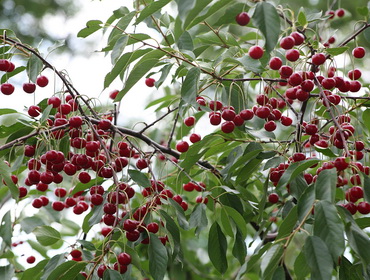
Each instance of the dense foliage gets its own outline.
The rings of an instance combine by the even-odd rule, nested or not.
[[[110,91],[110,106],[106,108],[88,96],[81,94],[65,71],[60,71],[49,56],[22,42],[10,29],[1,29],[0,64],[1,78],[0,141],[0,198],[3,212],[0,233],[1,279],[167,279],[370,279],[370,169],[369,158],[370,110],[369,83],[366,72],[369,7],[359,5],[355,13],[341,7],[334,0],[328,10],[294,9],[277,5],[272,1],[202,0],[134,1],[133,9],[121,7],[107,20],[89,20],[77,36],[84,38],[102,31],[107,41],[102,51],[112,63],[111,71],[105,75],[103,88]],[[156,111],[157,120],[129,125],[119,108],[127,93],[143,100],[152,95],[145,109]],[[7,95],[37,94],[42,88],[50,89],[50,96],[34,104],[27,104],[27,114],[6,107]],[[15,75],[27,77],[22,87],[14,84]],[[123,86],[118,91],[110,88],[120,79]],[[142,86],[140,91],[132,91],[138,84]]]

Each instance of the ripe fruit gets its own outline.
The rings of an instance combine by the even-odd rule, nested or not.
[[[148,87],[153,87],[155,83],[155,79],[151,78],[146,78],[145,83]]]
[[[31,264],[35,262],[36,258],[34,256],[30,256],[26,259],[27,263]]]
[[[339,17],[343,17],[345,14],[345,13],[344,9],[341,8],[336,11],[336,15]]]
[[[61,101],[59,97],[53,96],[54,97],[50,97],[48,100],[48,105],[52,105],[53,108],[57,108],[61,105]]]
[[[362,72],[361,74],[361,70],[357,69],[355,69],[348,72],[348,77],[352,80],[359,80],[357,79],[361,78]]]
[[[48,82],[48,78],[45,76],[39,76],[36,80],[36,84],[41,87],[45,87],[47,86],[49,81]]]
[[[244,26],[248,24],[250,20],[250,17],[247,12],[242,12],[238,14],[235,19],[238,24],[242,26]]]
[[[279,200],[279,195],[275,193],[271,193],[270,195],[269,193],[268,200],[269,202],[273,204],[277,203]]]
[[[240,116],[241,116],[243,120],[248,121],[246,120],[251,120],[253,118],[254,114],[252,110],[250,109],[245,109],[240,112]]]
[[[182,153],[186,152],[189,148],[189,144],[185,141],[179,141],[176,145],[177,152],[178,151]]]
[[[71,251],[70,254],[73,258],[80,258],[82,256],[82,252],[80,250],[76,249],[75,249]]]
[[[38,106],[33,105],[29,107],[28,110],[28,114],[32,117],[36,117],[40,115],[41,110],[39,106]]]
[[[97,273],[98,277],[103,278],[104,273],[106,269],[108,269],[106,265],[103,264],[99,266],[97,270]]]
[[[141,170],[147,168],[148,166],[148,160],[146,159],[140,158],[142,159],[139,159],[136,163],[136,167]]]
[[[33,83],[24,83],[23,86],[23,90],[27,93],[31,93],[35,92],[36,88],[36,85]]]
[[[147,226],[148,231],[152,233],[157,233],[159,231],[159,227],[158,223],[154,222],[150,223]]]
[[[255,59],[259,59],[263,56],[264,52],[264,50],[259,46],[253,46],[249,49],[248,53],[251,58]]]
[[[304,41],[305,38],[303,34],[295,31],[296,32],[293,32],[289,35],[293,37],[295,41],[295,45],[298,46],[296,45],[301,45]]]
[[[65,204],[61,201],[54,201],[52,204],[52,208],[56,211],[61,211],[65,208]]]
[[[115,99],[119,92],[119,90],[114,90],[109,93],[109,99],[110,97],[113,101]]]
[[[271,132],[275,130],[277,126],[276,127],[276,123],[272,120],[267,122],[264,125],[264,129],[267,131]]]
[[[326,57],[323,53],[318,53],[312,56],[312,62],[313,64],[318,66],[319,65],[323,65],[321,64],[325,63]]]
[[[193,143],[199,142],[201,140],[201,136],[199,134],[193,133],[189,136],[189,140]]]
[[[89,182],[90,182],[91,178],[91,176],[89,175],[90,174],[84,171],[83,171],[79,173],[78,178],[79,179],[81,183],[85,183],[85,184]]]
[[[357,47],[353,49],[352,54],[355,58],[359,58],[359,59],[364,57],[366,52],[364,48],[362,47]]]
[[[10,67],[10,62],[8,60],[4,59],[0,59],[0,71],[3,71],[8,72],[8,70]]]
[[[184,124],[189,127],[193,126],[195,123],[195,117],[191,116],[184,119]]]
[[[298,50],[294,49],[289,49],[291,50],[287,50],[286,55],[285,55],[287,60],[294,62],[298,60],[300,56],[300,54]]]
[[[232,121],[228,121],[224,122],[221,126],[221,130],[225,133],[230,133],[234,131],[235,125]]]
[[[129,265],[131,262],[131,257],[128,253],[122,252],[124,253],[121,253],[117,256],[117,260],[120,265]]]
[[[221,116],[224,120],[229,121],[235,120],[234,119],[236,115],[235,111],[231,109],[224,109],[222,112]]]
[[[269,67],[273,70],[279,70],[282,65],[282,60],[278,57],[272,57],[269,62]]]
[[[349,161],[348,163],[345,157],[339,157],[335,159],[334,164],[335,168],[339,171],[344,170],[349,166]]]
[[[290,36],[286,36],[288,37],[283,37],[280,41],[280,47],[287,50],[293,48],[295,44],[295,40],[294,37]]]
[[[11,95],[14,91],[15,89],[13,85],[9,83],[6,83],[2,84],[0,88],[1,92],[5,95]]]

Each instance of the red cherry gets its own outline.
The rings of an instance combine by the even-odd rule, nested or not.
[[[305,131],[308,135],[315,135],[317,133],[318,129],[317,125],[313,124],[308,124],[307,126],[306,124]]]
[[[354,203],[350,202],[348,203],[343,205],[344,209],[345,207],[353,216],[357,211],[357,207]]]
[[[182,153],[186,152],[189,148],[189,144],[185,141],[181,141],[177,143],[176,146],[177,151],[178,151]]]
[[[146,78],[145,83],[148,87],[153,87],[155,84],[155,79],[151,78]]]
[[[5,84],[1,84],[0,91],[5,95],[11,95],[14,91],[15,89],[13,85],[9,83],[3,83]]]
[[[31,105],[28,109],[28,113],[31,117],[35,117],[39,116],[41,112],[41,108],[39,106]]]
[[[249,49],[248,53],[251,58],[255,59],[259,59],[263,56],[264,52],[264,50],[259,46],[253,46]]]
[[[82,252],[80,250],[76,249],[75,249],[71,251],[70,254],[73,258],[78,258],[82,257]]]
[[[335,79],[333,78],[324,78],[321,82],[321,86],[322,84],[323,88],[328,89],[333,89],[335,87],[336,83]]]
[[[222,109],[223,105],[220,101],[216,100],[218,101],[211,100],[213,101],[210,101],[209,105],[210,109],[214,111],[218,111]]]
[[[295,40],[294,37],[290,36],[286,36],[288,37],[283,37],[280,41],[280,47],[287,50],[293,48],[295,44]]]
[[[54,201],[52,204],[52,208],[56,211],[61,211],[65,208],[65,204],[61,201]]]
[[[113,100],[115,99],[119,92],[119,90],[114,90],[109,93],[109,98]]]
[[[370,213],[370,204],[367,202],[363,201],[363,202],[358,203],[357,208],[358,212],[365,215]]]
[[[85,184],[89,182],[90,182],[91,178],[91,176],[89,175],[90,174],[84,171],[83,171],[79,173],[78,178],[80,181],[80,182]]]
[[[272,120],[270,121],[269,121],[264,124],[264,128],[265,130],[270,132],[275,130],[277,126],[276,127],[276,123]]]
[[[225,109],[224,111],[223,109],[221,116],[224,120],[228,121],[232,121],[235,117],[236,115],[235,111],[231,109]]]
[[[296,97],[298,100],[303,102],[304,101],[308,100],[310,94],[307,92],[301,89],[298,89],[296,93]]]
[[[127,253],[123,252],[124,253],[120,253],[117,257],[117,260],[120,265],[127,265],[131,264],[132,258],[131,260],[131,256]]]
[[[294,162],[302,161],[306,159],[306,155],[303,153],[297,153],[293,154],[293,158],[292,156]]]
[[[245,109],[240,112],[240,116],[241,116],[243,120],[248,121],[246,120],[251,120],[253,118],[254,114],[252,110],[248,109]]]
[[[348,77],[352,80],[359,80],[357,79],[361,78],[362,73],[361,70],[357,69],[355,69],[348,72]]]
[[[312,62],[313,64],[319,66],[317,65],[322,65],[324,62],[325,64],[326,58],[325,54],[322,53],[318,53],[312,56]]]
[[[3,71],[8,72],[8,70],[10,67],[10,62],[8,60],[4,59],[0,59],[0,71]]]
[[[265,106],[261,106],[263,107],[259,107],[256,111],[256,116],[263,119],[267,118],[270,114],[271,112],[269,108]]]
[[[189,140],[193,143],[199,142],[201,140],[201,136],[199,134],[193,133],[189,136]]]
[[[221,130],[225,133],[230,133],[234,131],[235,125],[232,121],[228,121],[224,122],[221,126]]]
[[[291,74],[292,76],[293,72],[293,69],[289,66],[285,66],[287,65],[280,67],[279,72],[280,76],[283,78],[289,78]]]
[[[242,12],[238,14],[235,19],[238,24],[242,26],[244,26],[248,24],[250,20],[250,17],[247,12]]]
[[[35,262],[36,258],[34,256],[30,256],[26,259],[27,263],[31,264]]]
[[[111,121],[107,119],[101,119],[98,124],[98,128],[103,130],[106,131],[106,130],[110,129],[111,125]]]
[[[140,158],[142,159],[139,159],[136,163],[136,167],[141,170],[147,168],[148,166],[148,160],[146,159]]]
[[[57,108],[61,105],[61,101],[60,98],[59,98],[55,96],[51,97],[48,100],[48,105],[52,105],[53,108]]]
[[[296,32],[293,32],[289,35],[293,37],[295,41],[295,45],[298,46],[296,45],[301,45],[304,41],[305,38],[303,34],[295,31]]]
[[[269,67],[273,70],[279,70],[282,66],[282,60],[278,57],[272,57],[269,62]]]
[[[193,126],[195,123],[195,117],[193,116],[191,116],[184,119],[184,124],[189,127]]]
[[[155,234],[156,233],[159,231],[159,225],[155,222],[151,222],[153,223],[149,223],[147,226],[148,231]]]
[[[291,75],[288,80],[288,83],[293,86],[297,86],[301,84],[303,80],[301,75],[299,73],[295,73]]]
[[[339,17],[343,17],[345,14],[345,10],[341,8],[336,11],[336,15]]]
[[[279,200],[279,195],[275,193],[271,193],[270,195],[269,193],[268,200],[269,202],[273,204],[277,203]]]
[[[355,58],[359,58],[359,59],[364,57],[366,52],[364,48],[362,47],[357,47],[353,49],[352,54]]]
[[[31,93],[35,92],[36,88],[36,85],[33,83],[24,83],[23,86],[23,90],[27,93]]]
[[[314,86],[314,82],[311,80],[305,80],[300,84],[302,89],[303,90],[307,92],[311,92],[313,90]]]
[[[45,76],[39,76],[36,80],[36,84],[41,87],[45,87],[47,86],[49,82],[47,77]]]
[[[102,264],[98,267],[97,272],[98,277],[103,278],[103,277],[105,270],[109,269],[108,268],[106,265]]]
[[[299,51],[295,49],[289,49],[291,50],[287,50],[285,55],[286,59],[292,62],[294,62],[298,60],[300,56],[300,55]]]
[[[139,239],[140,235],[140,232],[139,231],[135,229],[136,230],[134,230],[130,232],[126,232],[126,237],[129,241],[133,242]]]
[[[41,208],[43,205],[43,203],[42,199],[38,198],[35,198],[32,202],[32,206],[35,208]]]
[[[220,124],[222,119],[221,118],[221,114],[218,112],[211,112],[210,116],[209,120],[210,118],[210,123],[215,126]]]
[[[339,157],[334,160],[334,164],[335,168],[339,171],[345,170],[349,165],[349,161],[348,163],[345,157]]]

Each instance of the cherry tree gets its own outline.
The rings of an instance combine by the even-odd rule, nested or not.
[[[73,82],[77,77],[71,77],[53,61],[53,56],[43,55],[38,49],[23,42],[10,29],[1,29],[0,64],[1,77],[0,146],[1,205],[11,206],[2,214],[0,279],[307,279],[370,279],[370,170],[369,157],[370,109],[366,62],[369,7],[359,7],[356,16],[333,1],[327,11],[297,10],[277,5],[272,1],[202,0],[184,1],[134,1],[134,8],[120,7],[106,20],[92,19],[78,33],[79,38],[100,34],[107,42],[101,51],[112,64],[111,70],[104,74],[102,89],[109,92],[110,103],[106,106],[80,92]],[[134,124],[125,121],[125,112],[120,112],[120,105],[129,94],[136,94],[138,99],[149,97],[145,110],[153,110],[157,117],[151,123],[144,119]],[[27,113],[8,108],[8,95],[35,95],[42,88],[47,88],[51,94],[40,102],[25,104]],[[23,85],[15,84],[16,75],[26,77]],[[141,84],[146,92],[133,92],[136,84]],[[339,24],[343,21],[353,24],[350,28]],[[111,88],[117,81],[121,81],[121,88]]]

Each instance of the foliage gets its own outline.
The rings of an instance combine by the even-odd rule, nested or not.
[[[33,94],[40,87],[49,87],[54,93],[38,104],[28,105],[28,116],[10,108],[0,108],[0,148],[1,204],[11,204],[17,211],[10,210],[3,214],[0,226],[1,245],[0,253],[5,265],[0,267],[0,279],[156,279],[332,279],[370,279],[370,214],[369,119],[368,85],[356,65],[366,65],[363,50],[356,42],[365,42],[369,24],[367,7],[359,7],[360,15],[352,33],[340,25],[342,19],[351,22],[349,12],[333,5],[334,11],[290,10],[268,1],[206,0],[182,0],[134,1],[134,10],[122,6],[106,20],[89,20],[77,36],[84,38],[102,30],[108,41],[102,50],[112,62],[111,71],[105,74],[104,89],[109,89],[114,81],[122,80],[123,88],[109,92],[114,105],[107,111],[95,106],[94,100],[80,94],[67,75],[36,49],[21,42],[11,30],[2,30],[0,37],[2,42],[0,64],[2,101],[14,91],[13,76],[25,72],[30,80],[22,86],[25,93]],[[154,108],[158,116],[155,121],[130,127],[117,123],[119,112],[116,105],[124,101],[127,94],[133,94],[133,86],[143,84],[164,94],[154,95],[145,109]],[[30,246],[34,253],[19,256],[14,253],[17,246]],[[14,65],[12,59],[25,56],[24,64]],[[137,33],[135,26],[148,28],[145,33]],[[57,80],[48,83],[53,73]]]

